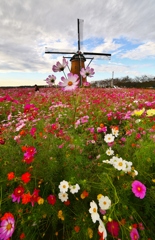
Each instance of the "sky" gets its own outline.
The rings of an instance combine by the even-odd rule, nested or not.
[[[127,76],[133,78],[146,75],[155,77],[155,22],[154,18],[155,0],[49,0],[9,0],[0,0],[0,86],[21,86],[46,85],[45,79],[50,75],[54,74],[57,78],[56,82],[59,82],[64,73],[54,73],[51,68],[58,61],[62,62],[62,57],[67,55],[45,54],[45,47],[47,47],[61,51],[67,51],[76,52],[78,48],[77,19],[83,19],[83,38],[82,51],[102,53],[111,53],[111,59],[105,58],[94,58],[89,67],[94,68],[95,74],[92,78],[87,79],[89,82],[97,80],[103,80],[108,78],[117,77],[121,78]],[[85,62],[85,67],[90,63],[89,59]],[[70,59],[68,59],[69,64],[70,66]],[[68,73],[67,68],[65,73]]]

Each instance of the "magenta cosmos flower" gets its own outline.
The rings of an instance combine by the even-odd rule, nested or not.
[[[130,233],[130,236],[131,240],[136,240],[134,239],[138,240],[139,238],[139,234],[136,228],[133,228]]]
[[[78,87],[79,79],[78,81],[79,76],[77,74],[69,73],[67,74],[68,78],[61,77],[62,82],[59,82],[59,86],[64,87],[65,92],[66,91],[70,91],[74,90]]]
[[[68,61],[64,58],[63,57],[62,64],[59,62],[56,63],[56,65],[53,65],[52,70],[55,72],[60,72],[64,70],[67,65],[68,67]]]
[[[143,199],[145,197],[146,193],[146,189],[145,185],[140,182],[141,181],[135,180],[132,184],[132,191],[135,195],[137,197],[141,199]]]
[[[12,235],[14,231],[15,227],[15,221],[13,215],[11,213],[7,213],[1,218],[0,229],[0,239],[3,240],[8,240]]]
[[[93,68],[87,67],[85,68],[87,69],[82,68],[80,72],[81,76],[84,78],[89,77],[93,77],[93,76],[95,73]]]

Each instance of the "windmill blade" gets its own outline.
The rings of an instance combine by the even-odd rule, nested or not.
[[[77,19],[77,23],[78,35],[78,51],[82,50],[81,49],[82,44],[83,46],[83,26],[84,20],[80,19]]]
[[[87,52],[83,52],[84,55],[94,55],[98,56],[96,55],[100,56],[104,56],[111,57],[111,54],[105,53],[99,53]]]
[[[58,50],[50,48],[45,47],[47,48],[45,48],[45,53],[54,54],[75,54],[75,51],[73,52],[66,51],[62,50]]]

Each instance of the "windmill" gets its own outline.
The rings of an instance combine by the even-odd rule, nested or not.
[[[71,63],[71,72],[74,74],[78,74],[80,79],[80,85],[82,85],[85,81],[86,83],[86,78],[82,78],[82,77],[80,74],[81,69],[84,68],[85,68],[85,63],[86,59],[90,59],[90,61],[88,65],[89,67],[89,65],[94,58],[93,56],[100,56],[98,57],[104,56],[110,58],[111,56],[112,55],[107,53],[103,53],[85,52],[81,52],[81,44],[82,26],[83,20],[81,19],[77,19],[77,23],[78,39],[78,50],[77,52],[73,52],[53,50],[49,48],[46,47],[45,49],[45,53],[48,54],[71,54],[74,56],[70,57],[69,56]],[[90,56],[92,56],[86,58],[85,55]]]

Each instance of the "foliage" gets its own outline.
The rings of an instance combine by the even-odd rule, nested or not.
[[[148,109],[155,109],[155,95],[153,90],[123,89],[102,89],[80,88],[73,92],[65,92],[57,88],[45,88],[36,93],[31,89],[15,89],[0,90],[0,99],[1,103],[0,114],[0,169],[1,183],[0,190],[1,216],[8,212],[14,216],[15,222],[15,229],[11,239],[25,239],[29,240],[52,239],[95,239],[104,239],[103,234],[107,233],[107,239],[133,239],[130,234],[139,234],[140,239],[154,239],[155,211],[155,164],[154,160],[155,124],[154,110],[149,113]],[[146,194],[141,198],[137,197],[132,190],[132,184],[136,179],[146,187]],[[107,209],[100,208],[102,196],[107,196],[109,200],[105,204],[109,204]],[[63,180],[70,184],[66,192],[60,186]],[[96,216],[91,213],[91,205],[97,206]],[[60,197],[59,193],[64,193],[66,200]],[[24,187],[24,193],[19,192],[19,187]],[[107,140],[109,135],[113,141]],[[102,229],[99,226],[105,227],[106,231]],[[123,169],[120,164],[125,164]]]

